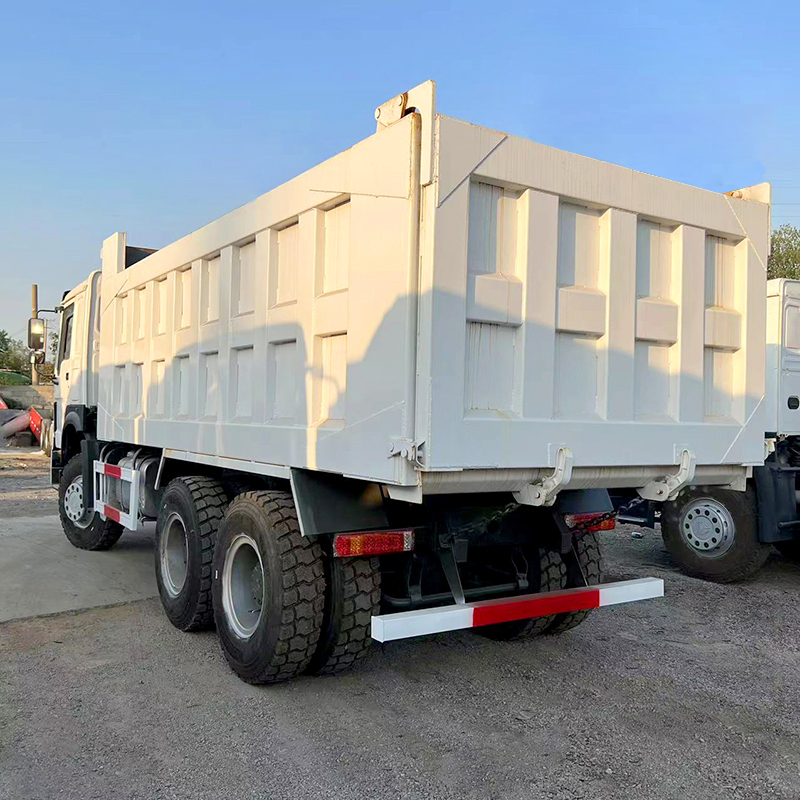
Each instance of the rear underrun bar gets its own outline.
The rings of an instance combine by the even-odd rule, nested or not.
[[[371,634],[373,639],[382,642],[524,619],[540,617],[558,613],[571,612],[662,597],[664,593],[663,580],[651,577],[507,598],[500,598],[468,603],[382,615],[372,617]]]

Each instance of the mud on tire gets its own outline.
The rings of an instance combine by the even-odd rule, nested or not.
[[[255,684],[277,683],[293,678],[307,668],[319,642],[325,603],[325,581],[321,546],[300,534],[292,495],[288,492],[260,490],[240,494],[228,508],[218,533],[213,562],[213,590],[214,616],[223,653],[230,666],[244,681]]]

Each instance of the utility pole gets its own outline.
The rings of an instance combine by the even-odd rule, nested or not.
[[[31,303],[32,301],[32,318],[38,318],[38,284],[32,284]],[[35,358],[35,354],[31,354],[31,381],[32,385],[39,385],[39,377]]]

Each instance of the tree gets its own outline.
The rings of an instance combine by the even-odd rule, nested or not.
[[[28,348],[20,341],[12,338],[7,331],[0,329],[0,368],[9,369],[18,372],[28,373],[30,370],[30,358]]]
[[[773,231],[771,239],[771,251],[768,262],[768,278],[789,278],[796,279],[800,278],[800,229],[787,223]]]

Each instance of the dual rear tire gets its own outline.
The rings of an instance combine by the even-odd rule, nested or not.
[[[223,653],[231,668],[246,682],[261,684],[285,681],[302,673],[334,674],[350,667],[367,653],[371,642],[369,630],[372,615],[378,611],[380,599],[380,572],[377,558],[345,559],[323,558],[322,545],[301,535],[291,493],[279,491],[253,491],[240,494],[230,506],[219,530],[213,563],[213,604],[217,630]]]
[[[222,651],[230,666],[244,680],[251,683],[273,683],[287,680],[303,672],[331,675],[350,667],[369,650],[371,615],[377,612],[380,600],[380,573],[377,559],[325,559],[320,544],[301,535],[291,494],[279,491],[244,491],[230,501],[230,490],[210,477],[183,477],[173,480],[165,491],[157,526],[155,553],[157,582],[165,614],[182,631],[196,631],[216,625]]]

